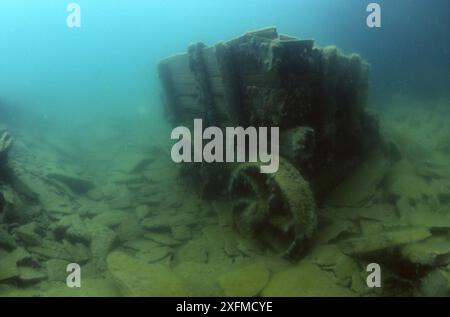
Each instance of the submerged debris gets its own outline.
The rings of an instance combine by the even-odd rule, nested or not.
[[[221,164],[219,173],[216,166],[206,164],[182,167],[194,170],[189,175],[197,174],[202,195],[213,199],[224,194],[230,195],[233,205],[230,210],[234,227],[247,237],[263,241],[265,246],[294,258],[304,253],[316,229],[315,201],[313,195],[320,200],[354,168],[368,159],[367,154],[378,149],[383,157],[383,151],[376,118],[373,114],[366,110],[369,67],[358,55],[343,55],[335,47],[319,48],[311,41],[278,34],[276,28],[271,27],[247,33],[238,38],[211,46],[199,43],[189,46],[188,53],[170,57],[160,62],[159,73],[163,88],[165,104],[169,121],[174,125],[192,126],[194,119],[202,119],[210,125],[222,128],[231,126],[248,127],[280,127],[280,142],[281,166],[273,176],[265,178],[252,172],[259,164]],[[389,163],[379,164],[380,160],[375,156],[375,164],[380,165],[379,170],[374,176],[379,184]],[[361,194],[354,198],[364,203],[370,196],[364,192],[373,188],[361,188]]]
[[[94,189],[95,185],[91,182],[87,180],[82,179],[78,177],[69,175],[55,173],[51,173],[47,175],[50,179],[54,179],[62,183],[67,186],[74,192],[79,194],[83,194],[88,192],[93,189]]]
[[[13,143],[13,139],[9,134],[9,133],[5,131],[6,132],[2,132],[0,139],[0,165],[2,165],[6,164],[8,157],[8,152],[9,152],[11,148]]]

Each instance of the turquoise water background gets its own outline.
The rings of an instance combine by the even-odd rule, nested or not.
[[[81,7],[81,29],[69,29],[66,24],[66,7],[70,1],[54,0],[29,1],[25,0],[3,0],[0,5],[0,96],[15,105],[15,112],[26,106],[25,112],[35,111],[46,120],[73,122],[76,118],[136,115],[159,113],[161,108],[156,66],[158,60],[176,52],[183,52],[191,42],[200,41],[210,44],[235,37],[248,30],[276,24],[280,32],[315,39],[319,45],[335,44],[346,52],[358,52],[372,64],[372,100],[378,101],[393,93],[416,94],[426,97],[445,92],[450,85],[448,70],[450,66],[448,33],[450,26],[447,16],[448,0],[434,0],[432,5],[427,2],[410,0],[392,1],[378,1],[382,9],[382,28],[370,30],[366,25],[366,7],[369,1],[357,0],[345,1],[323,0],[156,0],[76,1]]]

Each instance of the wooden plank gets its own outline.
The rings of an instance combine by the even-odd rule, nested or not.
[[[191,108],[185,107],[187,108],[183,108],[184,118],[185,120],[192,121],[195,119],[202,118],[204,117],[204,114],[202,110],[197,108]]]
[[[177,98],[181,109],[182,108],[198,108],[202,109],[202,107],[198,101],[198,99],[190,96],[178,96],[178,98]]]
[[[300,40],[300,38],[293,36],[284,34],[280,34],[279,36],[279,40],[281,41],[292,40]]]
[[[171,73],[166,63],[159,63],[158,66],[158,70],[159,76],[161,83],[164,103],[168,114],[171,119],[172,123],[176,123],[180,119],[180,115],[178,101],[174,94],[173,83]]]
[[[223,81],[224,80],[220,77],[211,77],[210,80],[210,84],[212,91],[214,95],[225,95],[225,89]]]
[[[303,51],[307,53],[313,49],[314,44],[314,40],[283,40],[285,41],[280,41],[280,45],[284,48],[282,49],[289,50],[292,55],[292,51]]]
[[[189,55],[187,54],[180,54],[168,58],[160,62],[166,64],[173,76],[176,76],[186,74],[186,75],[190,73],[191,72],[189,66]]]
[[[243,102],[239,85],[240,81],[239,71],[236,65],[233,56],[232,49],[228,44],[220,43],[215,46],[217,63],[218,63],[221,75],[221,85],[223,88],[224,99],[223,100],[224,104],[218,106],[224,108],[219,111],[227,112],[228,120],[227,124],[236,124],[240,119],[242,111]]]
[[[197,82],[195,78],[192,73],[177,74],[173,74],[172,72],[172,80],[175,86],[176,85],[197,85]]]
[[[282,83],[277,73],[267,72],[269,73],[263,73],[243,74],[242,77],[242,82],[244,87],[247,86],[264,86],[273,88],[280,87]]]
[[[271,27],[267,27],[259,29],[245,33],[248,35],[256,36],[271,40],[277,39],[278,37],[278,35],[277,28],[273,26],[269,26]]]
[[[218,63],[217,61],[215,47],[210,47],[203,49],[203,60],[205,64],[209,76],[216,77],[221,76]]]
[[[182,82],[177,82],[173,84],[174,89],[177,96],[190,96],[195,97],[199,95],[199,92],[197,84],[188,83]]]

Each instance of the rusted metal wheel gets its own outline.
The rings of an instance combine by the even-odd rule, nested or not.
[[[289,258],[297,258],[306,249],[314,233],[317,224],[314,199],[308,183],[304,180],[299,171],[284,159],[280,159],[279,170],[273,174],[261,174],[259,164],[253,163],[245,163],[238,166],[233,173],[229,185],[229,192],[233,203],[232,212],[233,226],[239,233],[248,238],[255,239],[264,243],[264,245]]]

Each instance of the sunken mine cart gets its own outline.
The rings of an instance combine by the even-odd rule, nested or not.
[[[224,164],[183,164],[183,173],[189,181],[196,179],[202,194],[206,196],[228,194],[231,202],[230,212],[233,226],[239,233],[289,257],[296,257],[303,253],[312,239],[317,225],[316,204],[379,144],[378,124],[376,118],[365,109],[367,104],[369,66],[357,55],[343,55],[334,46],[322,48],[315,46],[313,41],[278,34],[276,28],[270,27],[247,33],[235,39],[210,46],[201,43],[191,44],[187,53],[172,56],[160,62],[158,70],[163,92],[163,99],[168,119],[173,126],[184,126],[192,128],[194,119],[202,119],[208,126],[229,127],[267,127],[274,126],[280,128],[280,165],[277,173],[271,174],[261,174],[257,163]]]

